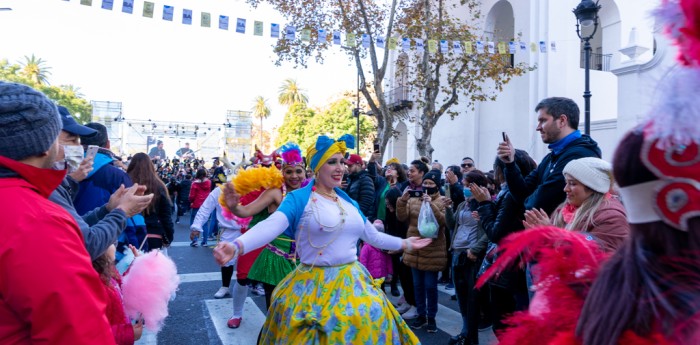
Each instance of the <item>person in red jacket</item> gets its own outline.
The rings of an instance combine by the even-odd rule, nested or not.
[[[72,217],[61,207],[48,200],[50,193],[56,189],[66,175],[64,153],[57,140],[61,127],[61,121],[56,106],[47,97],[27,86],[12,83],[0,82],[0,196],[0,218],[3,224],[0,228],[0,300],[0,344],[115,344],[105,315],[106,297],[100,279],[92,267],[80,230]]]
[[[211,191],[211,181],[207,177],[206,169],[201,168],[196,171],[195,180],[191,186],[189,197],[191,212],[190,226],[191,226],[199,209],[204,202]],[[207,246],[208,230],[209,228],[205,222],[204,229],[204,233],[202,236],[202,246]],[[192,241],[190,245],[196,247],[197,245],[198,237],[195,237]]]

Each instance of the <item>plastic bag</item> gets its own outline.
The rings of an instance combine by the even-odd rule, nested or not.
[[[437,238],[438,236],[439,225],[436,219],[432,210],[431,205],[429,201],[423,201],[421,207],[419,214],[418,221],[418,229],[421,236],[425,238]]]

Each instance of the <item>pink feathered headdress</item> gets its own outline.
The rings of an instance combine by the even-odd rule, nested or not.
[[[122,291],[125,310],[128,316],[133,319],[143,317],[147,329],[157,333],[161,328],[165,319],[168,315],[168,302],[176,291],[180,281],[175,264],[171,259],[157,249],[136,258],[124,277],[122,283]]]

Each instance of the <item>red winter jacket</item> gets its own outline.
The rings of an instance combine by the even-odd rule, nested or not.
[[[211,181],[207,179],[203,181],[196,180],[192,183],[189,196],[189,200],[191,204],[191,208],[199,209],[211,191]]]
[[[121,278],[111,279],[111,286],[104,284],[103,285],[109,299],[107,306],[107,317],[110,324],[115,341],[119,345],[133,345],[135,341],[134,336],[134,330],[129,318],[125,314],[123,302],[120,291],[121,287]]]
[[[361,250],[359,261],[365,266],[374,279],[385,278],[389,275],[393,275],[393,268],[390,255],[368,244],[364,244]]]
[[[114,344],[114,339],[105,315],[106,301],[103,285],[92,265],[81,233],[73,218],[59,206],[47,199],[50,193],[59,186],[65,175],[65,171],[41,169],[0,156],[0,218],[2,222],[0,229],[0,318],[0,344]]]

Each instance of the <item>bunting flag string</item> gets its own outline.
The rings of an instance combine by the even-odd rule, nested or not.
[[[310,44],[317,43],[322,44],[330,42],[334,45],[344,45],[348,47],[360,47],[367,49],[374,45],[379,49],[400,50],[406,52],[413,50],[420,53],[427,49],[430,54],[445,54],[449,52],[460,55],[484,54],[553,53],[557,52],[557,45],[555,41],[547,41],[543,40],[531,42],[517,41],[470,41],[448,40],[437,37],[420,38],[392,36],[388,37],[379,35],[373,38],[367,33],[342,32],[338,30],[329,30],[325,28],[297,28],[292,25],[286,26],[282,33],[280,23],[270,23],[270,38],[290,40],[298,40]],[[194,9],[177,9],[173,6],[167,4],[162,6],[162,20],[173,22],[177,14],[182,16],[182,25],[193,25]],[[108,11],[119,10],[114,8],[115,2],[122,4],[121,12],[127,14],[134,14],[135,0],[101,0],[100,8]],[[154,18],[156,5],[153,1],[144,1],[141,16],[145,18]],[[252,36],[264,36],[264,21],[254,20],[253,25]],[[246,34],[247,18],[236,18],[235,33]],[[211,12],[200,12],[200,27],[211,28]],[[218,18],[218,29],[229,31],[229,16],[221,14]],[[82,6],[93,6],[93,0],[75,0]],[[313,33],[317,33],[317,38],[312,42]],[[73,0],[62,0],[68,3]]]

